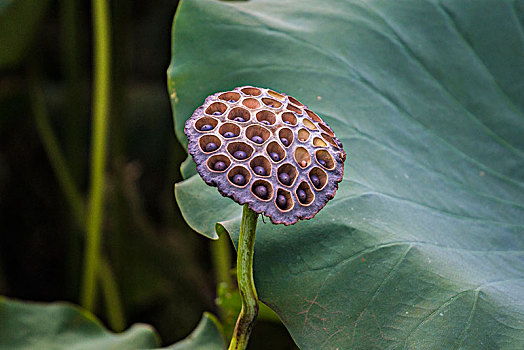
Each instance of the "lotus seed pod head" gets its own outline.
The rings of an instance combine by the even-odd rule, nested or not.
[[[208,185],[216,186],[222,195],[231,198],[240,204],[247,204],[251,210],[269,217],[273,223],[289,225],[303,219],[310,219],[333,198],[343,175],[346,156],[342,144],[333,131],[320,117],[295,98],[269,89],[250,86],[242,86],[229,91],[216,93],[207,97],[202,106],[198,107],[186,123],[184,130],[188,138],[188,150],[197,165],[197,171]]]

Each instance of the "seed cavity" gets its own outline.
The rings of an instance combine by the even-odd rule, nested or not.
[[[283,172],[278,175],[279,181],[283,184],[287,186],[289,186],[291,182],[291,179],[288,173]]]
[[[237,103],[240,98],[240,94],[236,92],[227,92],[220,95],[219,94],[219,99],[230,102],[231,103]]]
[[[262,102],[267,106],[271,108],[280,108],[282,105],[282,103],[274,99],[268,98],[262,98]]]
[[[233,120],[239,122],[245,122],[249,121],[250,117],[250,115],[249,111],[241,107],[237,107],[232,109],[229,113],[228,118],[229,120]]]
[[[262,93],[261,92],[259,89],[252,87],[248,87],[241,89],[242,93],[243,93],[247,96],[258,96]]]
[[[270,96],[281,101],[285,100],[285,97],[283,95],[272,90],[268,90],[267,92],[269,96]]]
[[[290,146],[293,142],[293,131],[292,133],[291,129],[285,128],[281,128],[279,132],[279,138],[281,142],[286,148]]]
[[[294,157],[296,162],[301,168],[305,168],[309,166],[311,163],[311,156],[305,147],[297,147],[294,153]]]
[[[310,205],[314,201],[315,197],[315,195],[311,189],[310,185],[305,181],[302,181],[297,188],[296,193],[296,195],[298,200],[301,205],[306,206]]]
[[[298,172],[294,165],[288,163],[287,163],[280,165],[277,171],[277,176],[280,183],[286,186],[292,186],[294,183],[298,174]]]
[[[231,161],[226,155],[221,154],[217,154],[210,157],[207,162],[207,166],[209,170],[217,172],[222,172],[229,168]]]
[[[270,176],[271,174],[271,164],[269,160],[265,157],[260,155],[255,157],[250,161],[250,167],[257,176]]]
[[[276,207],[283,211],[288,211],[292,209],[294,205],[294,204],[291,193],[288,191],[280,188],[277,190],[277,194],[275,200]]]
[[[271,184],[267,181],[259,179],[259,180],[254,181],[251,187],[251,191],[253,195],[261,200],[266,201],[270,201],[273,196],[273,188]]]
[[[310,135],[310,132],[307,130],[303,128],[298,131],[298,140],[301,142],[305,142],[309,139]]]
[[[216,126],[217,126],[218,122],[215,118],[209,117],[202,117],[195,122],[194,126],[197,131],[201,132],[205,132],[213,130]],[[205,128],[203,127],[206,126],[211,126],[211,129]]]
[[[251,98],[247,98],[242,101],[242,104],[248,108],[253,109],[261,108],[260,107],[260,103],[257,99]]]
[[[321,118],[316,114],[310,110],[309,109],[305,109],[305,111],[307,114],[313,121],[318,122],[323,122]]]
[[[262,144],[271,136],[271,132],[267,129],[264,127],[255,124],[250,126],[246,129],[246,137],[250,140],[257,144]]]
[[[291,96],[288,96],[288,98],[289,102],[290,102],[297,106],[303,106],[303,104],[295,98]]]
[[[253,147],[243,142],[232,142],[227,145],[227,149],[230,155],[231,154],[235,159],[240,160],[244,160],[250,157],[254,150]]]
[[[243,188],[244,187],[249,183],[251,179],[251,175],[247,168],[237,165],[230,170],[227,175],[228,179],[234,186]]]
[[[217,136],[213,135],[203,135],[199,140],[199,144],[202,151],[206,153],[210,153],[215,151],[220,148],[221,144],[220,140]]]
[[[209,115],[219,116],[225,113],[227,109],[227,107],[224,103],[220,102],[214,102],[206,109],[205,113]]]
[[[305,117],[302,121],[302,122],[306,128],[310,129],[311,130],[317,130],[317,128],[313,123],[313,122],[306,118]]]
[[[313,140],[313,145],[316,147],[327,147],[327,143],[323,140],[321,138],[315,137]]]
[[[315,156],[318,164],[329,170],[330,170],[334,169],[335,165],[333,158],[330,153],[326,150],[318,150],[315,152]]]
[[[310,180],[312,184],[316,190],[322,190],[325,186],[327,183],[328,176],[326,172],[320,168],[318,167],[313,167],[309,173],[308,175]]]
[[[319,128],[323,130],[326,133],[332,137],[334,136],[334,132],[328,127],[322,123],[319,123]]]
[[[285,152],[283,148],[275,141],[273,141],[268,144],[266,151],[269,156],[273,162],[277,163],[281,161],[285,158]]]
[[[219,127],[219,132],[223,137],[227,138],[231,138],[239,136],[241,131],[239,126],[233,123],[225,123]]]
[[[339,147],[336,143],[332,137],[327,134],[323,133],[321,133],[321,136],[328,142],[332,145],[337,148],[339,148]]]
[[[294,112],[299,115],[303,114],[302,113],[302,111],[297,107],[293,105],[289,104],[286,106],[286,110],[287,109],[293,112]]]
[[[262,110],[264,111],[259,111],[256,115],[256,119],[261,123],[265,124],[266,125],[273,125],[276,121],[276,116],[273,112],[266,110]]]
[[[295,126],[297,125],[297,118],[294,113],[288,112],[284,112],[283,114],[282,112],[281,118],[283,122],[290,125]]]

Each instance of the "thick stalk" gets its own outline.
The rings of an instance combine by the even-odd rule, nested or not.
[[[228,350],[239,350],[246,349],[250,334],[254,323],[258,313],[258,298],[253,277],[253,258],[258,214],[252,211],[246,204],[243,208],[237,255],[237,275],[238,285],[242,303],[241,311],[237,321],[230,345]]]
[[[111,60],[110,51],[110,36],[108,4],[106,0],[93,0],[92,5],[94,28],[94,49],[95,57],[94,61],[93,126],[91,145],[92,149],[91,159],[90,192],[87,222],[87,233],[86,248],[84,258],[84,268],[81,298],[81,305],[92,312],[94,308],[94,300],[96,285],[96,272],[99,265],[104,196],[105,179],[104,175],[107,151],[107,138],[110,107],[110,64]]]
[[[232,288],[233,284],[231,273],[232,264],[229,238],[227,235],[223,235],[216,241],[212,242],[211,251],[213,266],[215,270],[215,276],[217,284],[224,283],[226,284],[228,288]]]

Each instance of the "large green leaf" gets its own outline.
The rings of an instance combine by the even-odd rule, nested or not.
[[[65,303],[42,304],[16,301],[1,297],[0,302],[0,349],[78,349],[92,350],[107,349],[134,349],[153,348],[159,346],[159,339],[155,332],[149,325],[135,325],[125,332],[118,334],[108,333],[93,315],[81,309]]]
[[[278,313],[299,346],[305,349],[392,348],[417,348],[523,349],[524,341],[524,1],[261,1],[235,2],[182,0],[174,22],[173,60],[168,73],[177,136],[184,142],[183,123],[208,94],[246,84],[272,88],[295,96],[326,120],[342,141],[348,154],[346,173],[337,195],[314,219],[288,227],[260,222],[255,249],[255,276],[260,298]],[[176,196],[185,217],[192,227],[211,238],[226,229],[236,241],[241,208],[195,176],[176,186]]]

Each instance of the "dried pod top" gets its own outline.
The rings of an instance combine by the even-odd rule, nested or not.
[[[341,143],[327,124],[317,115],[296,99],[269,89],[243,86],[227,92],[216,93],[208,97],[186,122],[185,131],[189,141],[188,150],[196,163],[198,172],[207,184],[217,187],[222,196],[230,197],[240,204],[247,204],[254,211],[268,216],[273,223],[294,224],[300,219],[310,219],[333,197],[343,176],[344,163],[346,156]]]

